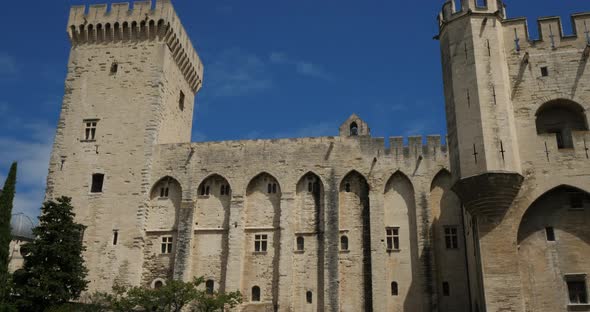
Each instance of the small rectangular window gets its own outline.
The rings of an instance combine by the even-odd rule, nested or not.
[[[396,227],[386,228],[386,234],[387,250],[399,250],[400,246],[399,241],[399,228]]]
[[[544,66],[545,67],[541,67],[541,74],[543,77],[547,77],[549,74],[548,67]]]
[[[91,193],[102,193],[103,189],[104,178],[104,174],[99,174],[98,172],[97,174],[93,174],[92,177]]]
[[[586,278],[585,274],[581,274],[577,275],[572,275],[566,276],[566,280],[570,304],[588,304],[587,288],[586,283]]]
[[[255,252],[266,252],[267,250],[268,239],[268,235],[262,234],[258,235],[255,235]]]
[[[185,98],[185,94],[181,91],[180,90],[179,103],[179,108],[182,112],[184,110]]]
[[[445,233],[445,244],[447,249],[457,249],[458,247],[458,231],[457,227],[445,227],[444,231]]]
[[[84,123],[85,128],[83,140],[86,141],[95,141],[96,139],[96,132],[98,120],[96,119],[87,119],[83,121]]]
[[[547,241],[555,241],[555,235],[554,228],[552,227],[547,227],[545,228],[546,232],[546,237]]]
[[[113,244],[114,246],[118,244],[118,230],[114,230],[113,233]]]
[[[570,209],[575,210],[583,210],[584,208],[584,193],[580,192],[571,192],[567,195],[569,195],[569,201]]]
[[[443,296],[450,296],[450,287],[449,282],[446,282],[446,281],[442,283]]]
[[[167,237],[162,237],[161,249],[161,253],[164,254],[170,254],[172,253],[173,245],[173,237],[169,236],[165,236]]]

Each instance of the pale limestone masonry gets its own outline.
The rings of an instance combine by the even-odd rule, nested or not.
[[[524,20],[506,20],[503,4],[494,2],[481,8],[466,0],[461,11],[448,2],[439,17],[450,151],[439,136],[417,137],[388,139],[371,137],[369,126],[354,113],[340,128],[337,137],[190,143],[194,99],[203,82],[203,67],[169,0],[155,3],[137,1],[130,11],[128,3],[72,7],[67,30],[72,41],[65,94],[48,176],[47,197],[72,196],[78,221],[88,226],[83,239],[91,290],[109,291],[114,283],[155,287],[169,279],[189,280],[203,275],[215,291],[241,290],[245,301],[237,311],[519,311],[566,311],[569,306],[568,283],[576,287],[589,273],[590,164],[588,156],[590,141],[585,112],[590,104],[590,82],[585,71],[590,34],[582,35],[590,26],[590,15],[574,15],[578,36],[563,37],[558,19],[542,19],[543,41],[528,41]],[[547,242],[546,227],[553,230],[557,239]]]
[[[447,113],[450,159],[453,176],[453,189],[465,206],[477,237],[476,249],[468,253],[473,299],[485,304],[486,311],[590,311],[587,299],[590,268],[590,196],[590,137],[587,114],[590,104],[590,86],[588,58],[590,51],[590,13],[574,14],[572,18],[574,34],[565,37],[559,17],[539,18],[540,39],[534,40],[529,37],[526,19],[507,19],[503,1],[488,1],[487,5],[478,6],[482,1],[463,0],[459,9],[450,1],[445,4],[439,17],[441,49]]]

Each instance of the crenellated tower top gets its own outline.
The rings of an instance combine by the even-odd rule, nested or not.
[[[447,0],[444,4],[442,9],[438,17],[440,27],[442,28],[447,23],[456,18],[469,14],[492,14],[504,19],[506,16],[506,7],[502,0]]]
[[[173,54],[174,58],[194,93],[198,92],[202,85],[203,77],[203,65],[176,13],[170,0],[158,0],[155,4],[150,1],[136,1],[131,8],[130,3],[100,4],[75,6],[71,7],[68,24],[68,34],[73,47],[83,45],[140,41],[158,41],[165,42]]]

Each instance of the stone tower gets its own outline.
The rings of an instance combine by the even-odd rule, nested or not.
[[[576,225],[551,218],[549,213],[537,215],[544,221],[534,225],[523,215],[545,191],[565,199],[590,185],[580,177],[588,174],[588,135],[587,118],[588,92],[582,91],[589,81],[582,75],[586,67],[590,43],[588,14],[573,15],[574,36],[564,36],[559,18],[539,19],[540,40],[530,40],[525,19],[508,19],[503,1],[489,0],[449,0],[444,5],[439,17],[441,51],[451,167],[453,175],[453,190],[461,199],[472,222],[471,227],[478,243],[471,262],[477,274],[472,274],[473,311],[563,311],[567,295],[567,274],[585,270],[584,264],[564,260],[573,256],[550,254],[546,245],[531,247],[536,253],[547,252],[547,258],[563,259],[554,263],[543,263],[548,268],[532,274],[534,265],[520,249],[535,232],[542,238],[546,229],[553,232],[553,224],[560,224],[564,231],[571,232]],[[570,248],[580,255],[588,255],[588,245],[562,244],[560,248]],[[555,303],[536,306],[532,303],[543,298],[551,298]],[[540,277],[544,271],[553,274],[537,284],[530,276]]]
[[[85,257],[89,270],[90,290],[110,290],[113,282],[139,286],[142,271],[145,228],[150,189],[151,170],[155,147],[159,144],[190,142],[194,99],[202,84],[203,66],[169,0],[159,0],[156,5],[148,1],[107,5],[76,6],[71,9],[67,29],[71,44],[64,98],[50,164],[46,197],[72,196],[77,220],[87,226],[83,239],[87,249]]]

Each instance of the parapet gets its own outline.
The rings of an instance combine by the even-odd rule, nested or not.
[[[175,58],[177,64],[195,93],[201,88],[203,77],[203,65],[170,1],[172,0],[159,0],[154,4],[150,1],[136,1],[131,8],[130,3],[99,4],[76,6],[71,7],[67,30],[73,46],[81,45],[136,41],[158,41],[165,42]]]
[[[590,45],[590,12],[580,13],[571,15],[571,19],[573,34],[569,35],[564,35],[561,18],[557,16],[551,17],[542,17],[537,20],[539,32],[539,38],[531,38],[529,32],[527,19],[523,17],[504,20],[503,25],[514,39],[515,44],[514,49],[518,52],[521,48],[525,48],[529,46],[554,48],[553,49],[559,48],[563,41],[570,45],[573,43],[575,45],[586,46]]]
[[[477,14],[482,13],[495,15],[502,19],[506,18],[506,7],[502,0],[447,0],[443,5],[442,9],[438,16],[439,26],[441,28],[447,23],[461,16],[469,14]]]

